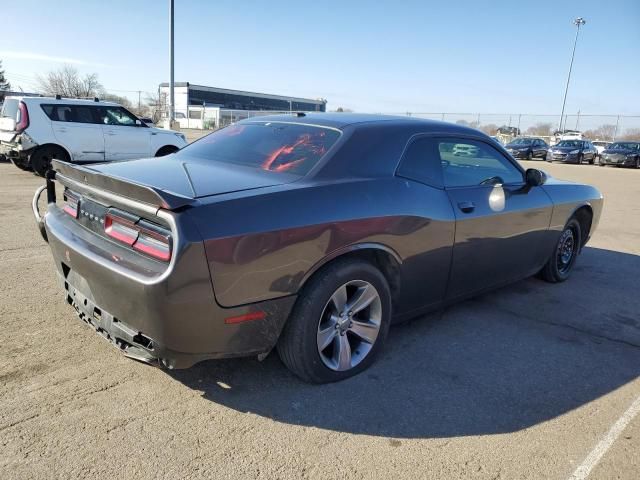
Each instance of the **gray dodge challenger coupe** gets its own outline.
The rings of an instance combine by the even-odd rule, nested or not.
[[[370,366],[383,347],[391,323],[413,317],[535,274],[552,283],[567,280],[579,253],[596,227],[603,207],[603,195],[594,187],[556,180],[535,169],[524,170],[501,146],[479,131],[458,125],[410,118],[348,114],[293,114],[249,119],[217,131],[166,157],[80,166],[54,160],[45,185],[36,192],[32,206],[43,237],[48,240],[66,298],[78,315],[130,357],[169,368],[185,368],[205,359],[255,355],[262,359],[275,347],[285,365],[303,380],[319,383],[337,381],[359,373]],[[41,217],[37,199],[46,190],[48,211]],[[455,155],[460,149],[473,154]]]

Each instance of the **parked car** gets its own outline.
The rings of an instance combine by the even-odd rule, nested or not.
[[[97,162],[166,155],[175,152],[187,143],[182,133],[155,128],[151,128],[123,107],[115,103],[108,102],[46,97],[6,97],[0,116],[0,154],[5,154],[18,167],[25,170],[32,169],[43,177],[53,158],[76,163]]]
[[[568,129],[560,131],[560,130],[554,132],[554,136],[556,140],[556,143],[565,140],[582,140],[583,136],[582,132],[575,130],[571,130]]]
[[[257,355],[262,358],[275,346],[284,364],[302,379],[312,382],[338,381],[365,370],[383,349],[389,325],[537,273],[550,283],[567,280],[581,250],[598,224],[603,197],[595,187],[551,179],[538,169],[524,169],[501,147],[476,129],[441,122],[374,115],[310,113],[252,118],[215,132],[166,157],[81,166],[55,160],[51,177],[35,194],[33,208],[39,226],[50,247],[67,301],[85,321],[131,357],[170,368],[183,368],[205,359]],[[480,153],[472,159],[453,154],[454,145],[467,145]],[[46,189],[49,208],[43,218],[38,211],[38,197]],[[63,188],[64,201],[56,202],[56,185]]]
[[[573,163],[580,164],[586,161],[590,164],[594,164],[596,158],[597,152],[591,142],[584,140],[563,140],[549,149],[547,159],[551,162],[555,161],[567,163]]]
[[[592,144],[596,150],[596,151],[598,158],[606,148],[610,145],[611,145],[611,142],[601,141],[591,141]]]
[[[605,149],[600,156],[599,165],[603,166],[607,165],[628,166],[640,168],[640,142],[626,141],[622,142],[615,142]]]
[[[534,158],[539,158],[546,159],[549,146],[545,141],[539,138],[529,137],[521,137],[513,140],[505,146],[506,150],[516,159],[524,159],[531,160]]]
[[[455,144],[452,151],[453,155],[457,156],[476,157],[478,156],[479,150],[475,146],[467,144]]]

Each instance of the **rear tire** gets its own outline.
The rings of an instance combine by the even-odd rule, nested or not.
[[[371,365],[383,347],[391,320],[391,296],[389,286],[383,274],[371,264],[361,260],[348,259],[338,260],[317,272],[309,281],[301,292],[277,345],[278,354],[287,368],[302,380],[313,383],[325,383],[339,381],[360,373]],[[356,301],[364,298],[372,299],[369,303]],[[366,334],[369,338],[367,342],[359,334]]]
[[[580,224],[576,218],[572,217],[566,225],[563,230],[548,261],[540,272],[541,278],[550,283],[556,283],[565,281],[569,277],[578,255],[582,244],[582,234]]]
[[[29,163],[35,174],[44,177],[46,173],[51,167],[51,159],[57,159],[65,161],[69,161],[69,155],[60,147],[52,145],[37,148],[29,157]]]
[[[25,163],[20,160],[10,159],[11,163],[15,166],[21,170],[26,171],[30,171],[32,170],[29,164]]]

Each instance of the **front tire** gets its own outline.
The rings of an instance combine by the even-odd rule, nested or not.
[[[384,345],[391,319],[391,296],[389,286],[383,274],[370,263],[356,259],[338,260],[317,272],[302,290],[277,345],[279,356],[288,369],[304,381],[315,383],[325,383],[339,381],[360,373],[371,365]]]
[[[540,272],[541,279],[551,283],[556,283],[565,281],[569,277],[578,255],[582,244],[582,234],[580,225],[576,218],[571,218],[563,230],[551,256],[546,264]]]

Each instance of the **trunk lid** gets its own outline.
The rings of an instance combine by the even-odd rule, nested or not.
[[[64,177],[146,203],[168,209],[175,209],[192,203],[197,199],[204,197],[278,185],[296,180],[298,176],[270,172],[247,167],[225,164],[204,159],[170,155],[165,157],[153,158],[79,166],[55,160],[53,164],[54,170]]]

